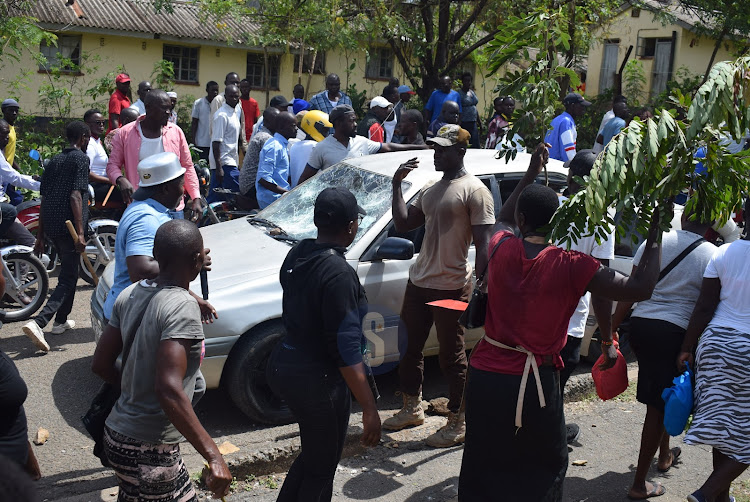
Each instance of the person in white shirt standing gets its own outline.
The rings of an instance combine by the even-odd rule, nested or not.
[[[200,151],[199,158],[208,161],[211,142],[210,128],[211,112],[211,104],[219,93],[219,84],[214,81],[209,81],[206,85],[206,96],[198,99],[194,103],[192,108],[191,135],[193,143]]]
[[[210,103],[211,111],[209,125],[210,137],[213,138],[213,123],[214,115],[225,102],[225,93],[221,93],[214,98]],[[233,85],[239,87],[241,80],[236,72],[231,72],[226,75],[224,83],[225,86]],[[238,102],[236,106],[240,119],[241,130],[245,132],[245,119],[240,102]],[[243,133],[238,146],[242,151],[244,155],[246,153],[248,144]],[[213,171],[216,167],[214,164],[214,158],[210,154],[209,159],[210,167]],[[256,132],[253,129],[253,134]]]
[[[581,343],[584,336],[589,311],[592,307],[601,331],[607,333],[611,332],[611,316],[613,304],[611,300],[587,292],[579,301],[575,311],[569,321],[566,344],[560,353],[565,367],[560,372],[560,391],[563,392],[567,381],[579,363]],[[605,266],[609,266],[610,260],[614,260],[614,251],[615,243],[614,228],[609,228],[607,238],[600,243],[596,242],[595,236],[581,237],[576,243],[572,244],[570,250],[581,252],[599,260]],[[591,150],[582,150],[571,160],[564,165],[569,169],[567,182],[568,188],[567,194],[571,196],[583,188],[573,178],[588,176],[596,159],[596,154]],[[577,441],[580,435],[580,429],[577,424],[566,424],[568,444]],[[611,345],[601,348],[609,351],[613,350]]]
[[[145,115],[145,103],[144,103],[146,95],[152,90],[152,86],[150,82],[146,81],[141,81],[138,86],[137,91],[137,95],[140,98],[130,105],[130,108],[134,108],[138,111],[139,115]]]
[[[86,153],[89,158],[90,162],[89,182],[94,189],[95,198],[96,204],[101,204],[107,196],[112,185],[106,174],[106,168],[108,161],[108,156],[103,144],[103,137],[105,130],[106,121],[100,111],[96,109],[90,109],[84,113],[83,121],[90,127],[91,134]],[[123,204],[119,189],[112,190],[107,204],[119,205]]]
[[[225,101],[214,115],[212,124],[211,149],[211,156],[216,166],[212,173],[209,192],[207,199],[208,203],[225,199],[217,193],[213,190],[220,187],[239,192],[239,166],[238,146],[242,139],[244,130],[241,119],[242,108],[238,106],[240,95],[239,87],[235,85],[227,85],[224,94]]]
[[[612,108],[604,114],[598,130],[593,150],[597,155],[602,152],[604,148],[603,133],[605,127],[614,117],[615,119],[614,106],[618,103],[625,103],[627,106],[627,98],[621,95],[618,95],[613,98]]]

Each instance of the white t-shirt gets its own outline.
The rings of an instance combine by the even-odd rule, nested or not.
[[[220,155],[219,159],[222,165],[237,166],[239,161],[238,154],[238,144],[240,128],[240,120],[236,108],[232,108],[225,103],[215,112],[213,120],[211,156],[213,158],[213,142],[221,142],[220,147]]]
[[[132,108],[138,111],[139,115],[143,115],[146,113],[145,108],[145,104],[140,98],[129,106]]]
[[[603,133],[604,128],[609,121],[615,117],[614,113],[611,108],[603,117],[599,128],[597,133],[597,137]],[[597,142],[595,137],[595,142],[593,148],[594,153],[599,154],[603,149],[604,145]]]
[[[290,170],[291,188],[296,187],[299,179],[308,161],[310,156],[317,144],[317,142],[313,140],[302,140],[293,144],[290,149]]]
[[[705,270],[703,277],[708,278],[718,278],[721,283],[720,302],[708,327],[715,327],[732,328],[743,333],[750,333],[750,265],[750,240],[738,240],[731,243],[723,245],[716,251]]]
[[[395,117],[391,120],[383,123],[383,127],[385,131],[385,142],[387,143],[391,142],[397,123],[397,119],[396,121]]]
[[[108,160],[108,156],[102,145],[101,139],[96,139],[91,137],[87,148],[86,153],[90,160],[90,171],[97,175],[106,177],[106,168]]]
[[[340,161],[346,158],[353,157],[359,157],[379,152],[382,144],[381,143],[372,141],[362,136],[355,136],[349,140],[348,146],[344,146],[333,136],[328,136],[316,146],[309,158],[308,163],[311,167],[317,170],[323,170]]]
[[[680,327],[686,329],[700,293],[704,271],[717,249],[712,243],[704,242],[694,249],[677,265],[657,283],[650,299],[638,303],[634,309],[632,316],[642,318],[663,320]],[[672,230],[662,235],[662,248],[660,266],[660,271],[666,267],[691,244],[702,236],[685,230]],[[633,265],[637,266],[642,258],[645,247],[645,242],[639,246],[633,260]]]
[[[141,138],[141,144],[139,152],[139,161],[140,161],[152,155],[164,152],[162,137],[154,138],[147,138],[143,135],[140,123],[139,121],[137,128]]]
[[[211,113],[211,109],[210,104],[206,98],[202,97],[194,102],[191,117],[199,120],[196,129],[196,137],[193,139],[196,146],[203,147],[210,147],[211,141],[209,129],[210,129],[209,125]]]

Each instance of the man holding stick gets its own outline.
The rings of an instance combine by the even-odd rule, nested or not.
[[[38,230],[34,250],[35,254],[41,257],[44,250],[45,238],[50,238],[57,250],[61,265],[57,286],[38,316],[23,326],[22,330],[40,350],[47,352],[51,349],[44,336],[43,329],[55,314],[55,320],[51,333],[58,335],[75,327],[75,322],[68,319],[74,300],[79,269],[79,254],[85,250],[86,240],[84,231],[88,217],[88,189],[89,159],[85,153],[89,142],[91,133],[88,125],[81,121],[73,121],[66,126],[66,136],[70,145],[51,160],[50,164],[42,174],[40,191],[42,199]],[[66,225],[66,220],[70,220],[74,225],[77,235],[77,241],[73,239]]]

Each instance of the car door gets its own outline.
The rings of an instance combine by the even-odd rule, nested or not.
[[[399,338],[400,311],[409,274],[409,268],[416,260],[420,250],[424,233],[424,226],[406,233],[398,233],[391,221],[363,254],[357,266],[357,273],[368,295],[369,311],[364,320],[363,327],[370,351],[370,363],[376,373],[388,371],[396,366],[406,348],[405,332],[402,331],[402,339]],[[376,259],[376,250],[387,237],[399,237],[411,240],[414,244],[414,256],[408,260]],[[499,209],[499,187],[493,175],[479,177],[491,191],[495,200],[496,214]],[[439,348],[434,326],[425,345],[424,354],[428,356],[437,354]],[[483,334],[483,329],[467,332],[467,345],[470,341],[472,346]],[[475,257],[475,250],[473,244],[469,250],[469,260],[473,265]]]

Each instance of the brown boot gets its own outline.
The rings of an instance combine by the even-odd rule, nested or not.
[[[382,427],[387,430],[397,431],[410,426],[422,425],[425,420],[424,411],[422,407],[422,395],[413,396],[403,393],[403,407],[395,414],[383,422]]]
[[[432,447],[439,448],[445,448],[454,446],[464,442],[466,429],[465,422],[465,415],[462,411],[457,413],[449,412],[447,424],[431,435],[425,440],[426,444]]]

